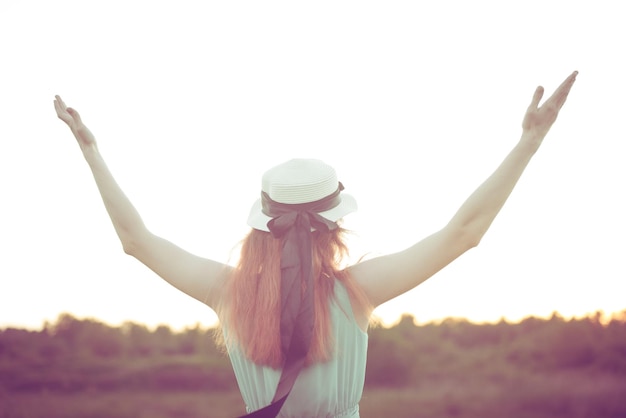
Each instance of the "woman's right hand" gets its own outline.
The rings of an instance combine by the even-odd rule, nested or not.
[[[59,95],[55,96],[54,104],[57,115],[60,119],[68,125],[78,142],[82,150],[91,146],[95,146],[97,144],[94,136],[82,121],[80,115],[75,109],[67,107]]]
[[[527,110],[522,123],[523,133],[523,138],[527,138],[539,145],[556,120],[560,110],[564,104],[579,72],[575,71],[569,75],[550,97],[540,107],[539,104],[545,90],[541,86],[537,87],[530,105]]]

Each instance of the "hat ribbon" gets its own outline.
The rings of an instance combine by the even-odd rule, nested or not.
[[[332,194],[317,201],[300,204],[285,204],[273,201],[266,192],[262,192],[262,204],[263,212],[272,218],[267,225],[274,238],[283,238],[281,253],[281,318],[280,322],[281,346],[285,359],[280,379],[271,405],[246,416],[263,417],[276,416],[290,392],[297,377],[304,365],[312,341],[314,315],[313,306],[313,278],[311,229],[328,231],[338,228],[338,224],[323,217],[317,213],[335,208],[341,201],[339,194],[344,188],[340,182],[338,189]]]

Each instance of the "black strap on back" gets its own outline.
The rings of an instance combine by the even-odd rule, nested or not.
[[[283,246],[281,252],[281,320],[280,324],[281,340],[281,347],[285,360],[275,395],[270,405],[244,416],[248,418],[273,418],[277,416],[291,391],[297,377],[304,366],[312,338],[314,322],[313,299],[313,276],[311,230],[332,230],[338,227],[336,223],[320,216],[318,212],[330,209],[338,204],[338,194],[344,187],[340,184],[336,192],[324,199],[306,204],[288,205],[272,201],[267,195],[263,193],[263,211],[274,219],[268,221],[268,227],[274,238],[283,238]]]

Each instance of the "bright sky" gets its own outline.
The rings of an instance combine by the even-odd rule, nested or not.
[[[481,244],[418,288],[380,307],[377,312],[387,324],[409,311],[421,322],[459,316],[475,321],[518,320],[528,315],[547,316],[556,311],[567,317],[602,310],[607,313],[626,310],[624,162],[626,66],[622,51],[626,34],[621,2],[531,1],[516,3],[493,1],[296,2],[32,1],[3,0],[0,4],[0,93],[0,185],[3,203],[0,207],[0,326],[37,327],[65,312],[118,324],[126,320],[178,328],[197,323],[213,325],[216,315],[203,305],[175,290],[121,250],[89,171],[70,132],[53,112],[55,93],[78,110],[99,141],[99,147],[117,179],[154,232],[199,255],[227,262],[235,245],[245,235],[247,211],[260,192],[260,175],[269,167],[293,157],[318,157],[335,166],[346,190],[358,199],[360,212],[345,219],[347,227],[355,230],[353,258],[399,251],[446,224],[463,200],[492,172],[519,138],[522,117],[536,86],[542,83],[549,95],[573,69],[581,72],[561,116]]]

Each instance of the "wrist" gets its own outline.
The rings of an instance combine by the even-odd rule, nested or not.
[[[524,131],[520,139],[519,144],[534,154],[538,150],[542,143],[544,136],[530,131]]]
[[[96,160],[100,158],[100,156],[99,151],[95,142],[94,143],[86,144],[82,144],[80,148],[86,161],[90,164]]]

